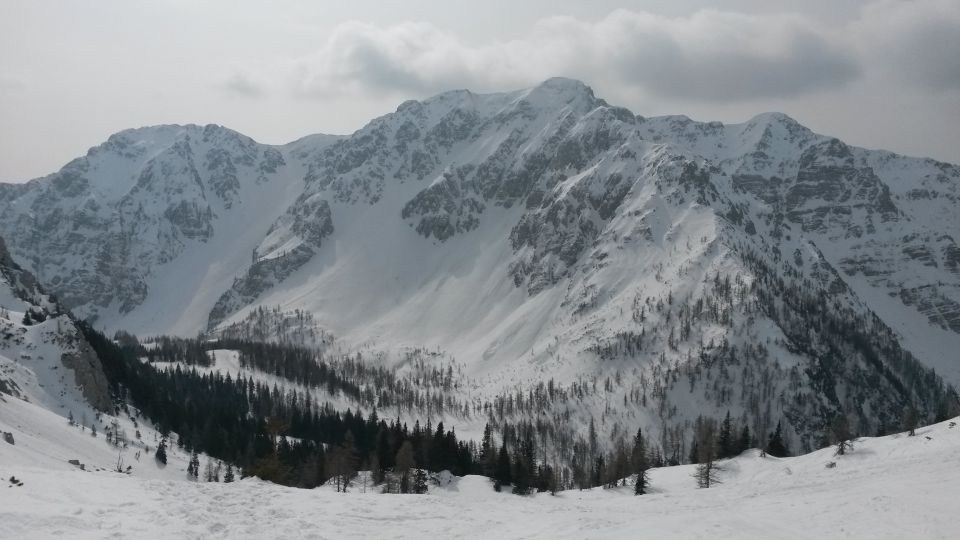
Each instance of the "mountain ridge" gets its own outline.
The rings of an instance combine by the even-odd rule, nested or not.
[[[782,413],[809,447],[821,426],[804,424],[803,413],[824,421],[836,410],[856,411],[867,429],[892,419],[905,400],[920,400],[931,415],[937,397],[909,382],[918,362],[956,384],[960,371],[950,352],[960,346],[960,223],[951,205],[960,194],[960,169],[953,165],[857,148],[813,132],[782,113],[763,113],[742,124],[701,123],[677,116],[645,118],[598,98],[580,81],[551,79],[532,89],[485,95],[460,90],[404,104],[348,136],[301,139],[279,147],[259,145],[226,129],[197,126],[155,153],[128,135],[26,188],[0,188],[0,233],[16,240],[11,251],[80,314],[112,330],[123,328],[142,334],[216,332],[255,322],[258,308],[279,306],[282,312],[306,311],[320,334],[335,336],[334,352],[371,354],[387,365],[402,366],[407,351],[425,348],[463,365],[469,386],[486,398],[551,377],[561,384],[623,376],[622,391],[647,400],[651,383],[680,413],[644,413],[649,424],[690,421],[697,410],[732,405],[726,393],[700,387],[692,403],[674,387],[680,371],[702,378],[716,358],[748,350],[758,369],[773,369],[782,380],[762,384],[743,374],[724,384],[745,387],[735,409],[762,433],[776,417],[757,402]],[[897,398],[869,412],[850,398],[868,395],[862,379],[869,372],[887,378]],[[857,323],[845,331],[865,333],[866,349],[846,350],[834,325],[843,314]],[[133,186],[122,195],[89,187],[121,176]],[[785,396],[799,389],[817,404],[796,405]],[[824,343],[803,344],[801,324]],[[635,414],[627,398],[617,414]],[[602,414],[603,404],[585,405],[590,414]]]

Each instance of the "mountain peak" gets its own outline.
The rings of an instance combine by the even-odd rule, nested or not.
[[[551,110],[569,107],[585,112],[599,105],[607,105],[603,101],[595,97],[593,90],[581,81],[560,77],[555,77],[546,80],[538,85],[523,91],[520,93],[518,102],[522,102],[541,110]]]
[[[593,92],[592,89],[580,80],[564,77],[551,77],[542,82],[534,88],[540,88],[549,89],[560,92],[565,92],[569,91],[576,92],[589,92],[592,96]]]
[[[579,80],[562,77],[554,77],[546,80],[526,92],[527,96],[553,96],[561,99],[566,98],[566,101],[582,97],[592,100],[596,99],[592,88]]]
[[[798,126],[802,127],[802,125],[793,118],[784,113],[772,111],[758,114],[751,118],[747,123],[749,125],[769,125],[773,124],[793,126]]]

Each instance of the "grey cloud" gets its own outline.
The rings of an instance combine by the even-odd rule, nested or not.
[[[699,13],[687,19],[674,19],[626,13],[620,15],[630,27],[622,32],[600,32],[618,41],[610,55],[616,62],[614,71],[623,82],[641,87],[655,95],[695,99],[705,101],[731,101],[773,97],[786,97],[845,84],[858,75],[859,67],[856,59],[837,43],[820,34],[804,21],[796,17],[736,15],[710,11]]]
[[[889,0],[871,4],[864,9],[862,17],[853,27],[852,35],[858,49],[872,68],[892,79],[935,90],[960,90],[960,2],[954,0],[893,1]]]
[[[483,89],[525,86],[554,75],[565,75],[592,81],[603,80],[639,88],[652,95],[685,97],[707,101],[732,101],[765,97],[784,97],[842,85],[859,74],[856,59],[836,40],[817,32],[813,24],[797,16],[735,14],[704,10],[688,17],[666,17],[621,9],[594,23],[567,17],[543,19],[523,39],[474,45],[465,44],[453,35],[425,23],[405,23],[384,27],[355,22],[340,25],[316,54],[298,60],[293,79],[296,94],[307,97],[325,97],[354,93],[427,93],[459,87]]]
[[[237,97],[248,98],[259,98],[266,95],[266,91],[263,85],[254,80],[251,76],[244,72],[236,69],[219,84],[220,88],[228,95]]]
[[[383,28],[367,23],[349,22],[341,25],[334,31],[321,49],[311,56],[298,60],[292,77],[295,93],[300,96],[323,98],[360,92],[377,94],[386,93],[429,92],[471,81],[475,74],[467,64],[467,58],[473,53],[455,38],[426,23],[402,23]]]

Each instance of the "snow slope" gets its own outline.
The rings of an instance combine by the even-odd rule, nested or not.
[[[123,461],[123,468],[131,467],[131,473],[149,478],[185,477],[186,463],[189,457],[173,445],[169,450],[167,466],[159,466],[152,455],[160,441],[160,435],[132,409],[126,412],[115,409],[100,361],[71,316],[37,285],[34,278],[11,261],[0,239],[0,431],[11,434],[15,444],[4,443],[0,451],[0,462],[7,465],[15,463],[57,471],[76,470],[69,460],[77,460],[89,471],[117,469],[118,459]],[[109,443],[106,435],[116,424],[118,445]],[[28,312],[31,320],[25,320]]]
[[[0,520],[4,536],[15,538],[266,538],[639,538],[908,538],[915,539],[956,538],[960,533],[956,514],[957,486],[960,481],[960,429],[953,420],[918,430],[916,438],[903,434],[857,441],[854,452],[839,458],[829,448],[796,458],[761,458],[755,450],[720,463],[722,485],[696,490],[691,465],[651,470],[653,493],[635,498],[630,487],[565,492],[522,497],[493,491],[487,479],[478,476],[455,479],[442,487],[432,486],[429,495],[385,495],[356,488],[344,495],[327,489],[297,490],[248,479],[231,484],[197,483],[51,468],[11,453],[9,446],[0,442],[0,479],[14,475],[25,483],[22,487],[0,487]]]
[[[77,460],[85,466],[85,474],[114,471],[120,458],[124,468],[131,466],[130,477],[144,479],[186,480],[186,470],[190,455],[173,444],[168,443],[166,466],[157,462],[153,454],[162,438],[144,418],[134,422],[134,418],[124,414],[117,416],[96,413],[81,407],[54,412],[36,404],[0,394],[0,431],[13,433],[15,445],[4,444],[0,451],[0,463],[7,467],[15,465],[42,469],[57,474],[69,474],[74,471],[81,472],[77,466],[70,464],[69,460]],[[105,434],[114,419],[118,423],[128,442],[125,448],[116,447],[107,441]],[[69,426],[67,416],[72,411],[77,425]],[[93,437],[90,426],[97,426],[97,435]],[[4,482],[13,473],[5,471]],[[201,465],[207,460],[201,456]]]

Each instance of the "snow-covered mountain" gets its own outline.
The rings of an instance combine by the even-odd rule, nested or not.
[[[341,352],[374,351],[381,362],[401,366],[411,350],[430,350],[462,367],[469,400],[522,393],[547,380],[580,401],[576,407],[554,396],[537,405],[559,423],[570,414],[619,415],[603,431],[617,433],[616,423],[682,424],[702,412],[730,409],[763,434],[782,414],[804,448],[814,448],[825,419],[840,410],[859,419],[863,433],[891,424],[909,401],[931,414],[945,394],[929,367],[954,384],[960,378],[960,274],[960,216],[954,208],[960,195],[960,167],[853,147],[831,137],[817,135],[782,114],[762,114],[743,124],[698,123],[683,117],[644,118],[599,99],[582,82],[553,78],[528,90],[485,95],[456,91],[405,104],[347,137],[313,136],[282,146],[266,146],[219,126],[162,126],[121,132],[53,175],[20,185],[0,185],[0,233],[10,240],[12,254],[76,312],[109,329],[193,335],[202,330],[241,332],[262,323],[263,307],[308,314],[315,335],[332,336]]]

